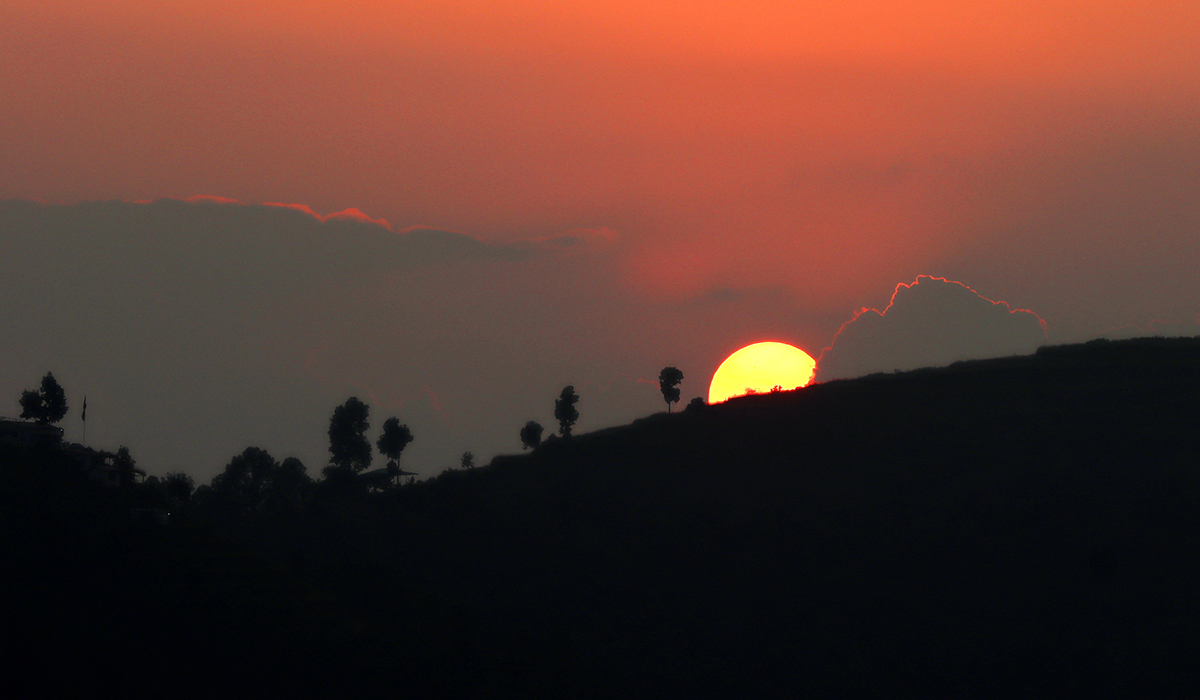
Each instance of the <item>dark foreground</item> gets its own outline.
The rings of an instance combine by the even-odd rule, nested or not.
[[[1200,660],[1200,477],[1195,436],[1200,432],[1200,340],[1105,342],[1045,349],[1037,355],[819,385],[795,392],[758,396],[547,444],[532,453],[383,493],[330,492],[288,513],[192,513],[165,526],[133,521],[122,496],[80,481],[52,454],[4,453],[2,498],[11,679],[44,691],[71,684],[188,696],[262,692],[305,696],[568,697],[1138,696],[1180,695],[1192,688],[1192,669]]]

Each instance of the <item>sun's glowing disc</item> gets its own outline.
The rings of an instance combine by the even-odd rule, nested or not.
[[[723,402],[730,398],[751,393],[765,393],[777,388],[787,390],[803,387],[812,380],[816,363],[814,359],[801,349],[785,343],[775,342],[761,342],[746,346],[733,353],[723,361],[714,374],[710,387],[708,400],[709,404]]]

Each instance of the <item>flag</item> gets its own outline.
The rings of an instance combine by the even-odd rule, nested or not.
[[[86,421],[86,413],[87,407],[86,394],[83,401],[82,415],[81,413],[81,420]]]

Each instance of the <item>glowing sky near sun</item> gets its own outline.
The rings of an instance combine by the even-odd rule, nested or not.
[[[754,393],[764,393],[776,390],[792,390],[806,385],[812,380],[816,361],[804,351],[792,345],[775,341],[763,341],[740,348],[723,361],[714,374],[709,388],[708,403],[719,403],[734,397]]]

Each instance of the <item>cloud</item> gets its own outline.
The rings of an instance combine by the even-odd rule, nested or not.
[[[610,228],[603,227],[594,229],[576,228],[552,235],[524,238],[514,241],[514,245],[530,251],[555,251],[559,252],[572,251],[593,252],[609,248],[616,244],[619,239],[618,233]]]
[[[395,230],[357,216],[318,216],[309,207],[248,204],[213,196],[190,201],[96,202],[69,205],[0,200],[0,291],[6,303],[4,333],[0,335],[0,415],[15,413],[18,395],[49,370],[64,384],[72,410],[63,424],[70,441],[82,437],[78,407],[85,392],[89,403],[87,439],[105,450],[125,443],[151,474],[183,469],[203,483],[248,445],[263,447],[278,457],[297,456],[315,472],[327,457],[326,430],[331,409],[353,394],[370,403],[375,428],[392,414],[409,424],[418,439],[405,453],[406,468],[432,475],[470,448],[483,462],[497,452],[519,449],[517,430],[529,418],[550,424],[554,396],[568,383],[585,392],[580,431],[620,423],[660,408],[660,394],[634,380],[669,363],[690,369],[707,365],[673,349],[700,346],[680,338],[704,325],[694,315],[670,314],[613,284],[615,261],[604,243],[611,233],[570,230],[558,238],[495,245],[455,231],[420,226]]]
[[[268,202],[263,205],[292,209],[303,212],[324,223],[331,220],[353,221],[366,224],[372,224],[391,231],[390,222],[381,218],[373,218],[356,208],[352,208],[322,216],[305,204]],[[220,203],[240,203],[233,200],[222,198],[202,197]],[[198,201],[203,198],[193,197],[187,201]]]
[[[881,312],[875,309],[862,309],[838,331],[831,346],[823,351],[817,365],[817,381],[859,376],[882,371],[904,370],[949,364],[954,361],[1032,353],[1046,338],[1046,323],[1032,311],[1012,308],[1005,302],[987,299],[974,290],[958,282],[927,276],[918,276],[912,284],[898,284],[888,306]]]
[[[457,232],[424,228],[394,232],[384,222],[351,209],[324,217],[303,205],[254,205],[219,197],[199,196],[186,201],[165,199],[144,203],[113,201],[51,206],[22,200],[0,201],[0,277],[14,320],[78,316],[63,321],[109,333],[103,322],[118,317],[169,324],[204,319],[223,324],[244,317],[250,308],[350,283],[367,275],[438,268],[468,261],[524,260],[531,253],[514,246],[490,244]]]
[[[203,202],[217,204],[242,204],[237,200],[218,196],[206,195],[196,195],[183,200],[189,203],[199,203]],[[142,204],[150,204],[155,200],[137,200],[133,203]],[[310,209],[304,206],[304,209],[312,213]],[[283,206],[300,206],[298,205],[280,205]]]
[[[393,232],[383,219],[373,219],[355,208],[321,217],[305,205],[247,204],[220,197],[198,196],[185,201],[165,199],[144,203],[112,201],[62,205],[47,205],[18,200],[0,202],[0,230],[5,234],[1,245],[11,257],[2,265],[19,277],[36,273],[36,262],[54,255],[59,265],[103,265],[108,279],[120,275],[168,277],[197,274],[202,277],[188,281],[210,287],[214,281],[201,275],[253,272],[275,284],[291,280],[307,281],[371,269],[409,267],[440,263],[455,258],[514,258],[525,254],[515,248],[488,244],[458,233],[433,229]],[[26,262],[16,266],[14,258]]]
[[[0,350],[0,402],[49,369],[90,397],[88,437],[101,446],[131,445],[152,468],[169,469],[180,454],[172,443],[187,445],[187,459],[219,460],[270,435],[296,435],[296,426],[316,420],[304,433],[320,436],[324,410],[379,376],[400,373],[387,362],[405,362],[409,358],[387,358],[359,372],[339,371],[357,347],[383,341],[363,338],[379,325],[398,335],[409,331],[426,308],[433,318],[453,318],[459,311],[437,289],[407,286],[408,299],[377,284],[370,293],[392,295],[377,302],[365,299],[364,287],[385,276],[458,280],[483,263],[529,259],[530,253],[437,228],[397,232],[353,210],[323,217],[302,206],[270,206],[205,196],[186,201],[166,199],[143,203],[113,201],[56,206],[20,200],[0,201],[0,289],[7,308]],[[274,446],[286,449],[304,442],[284,438]]]

